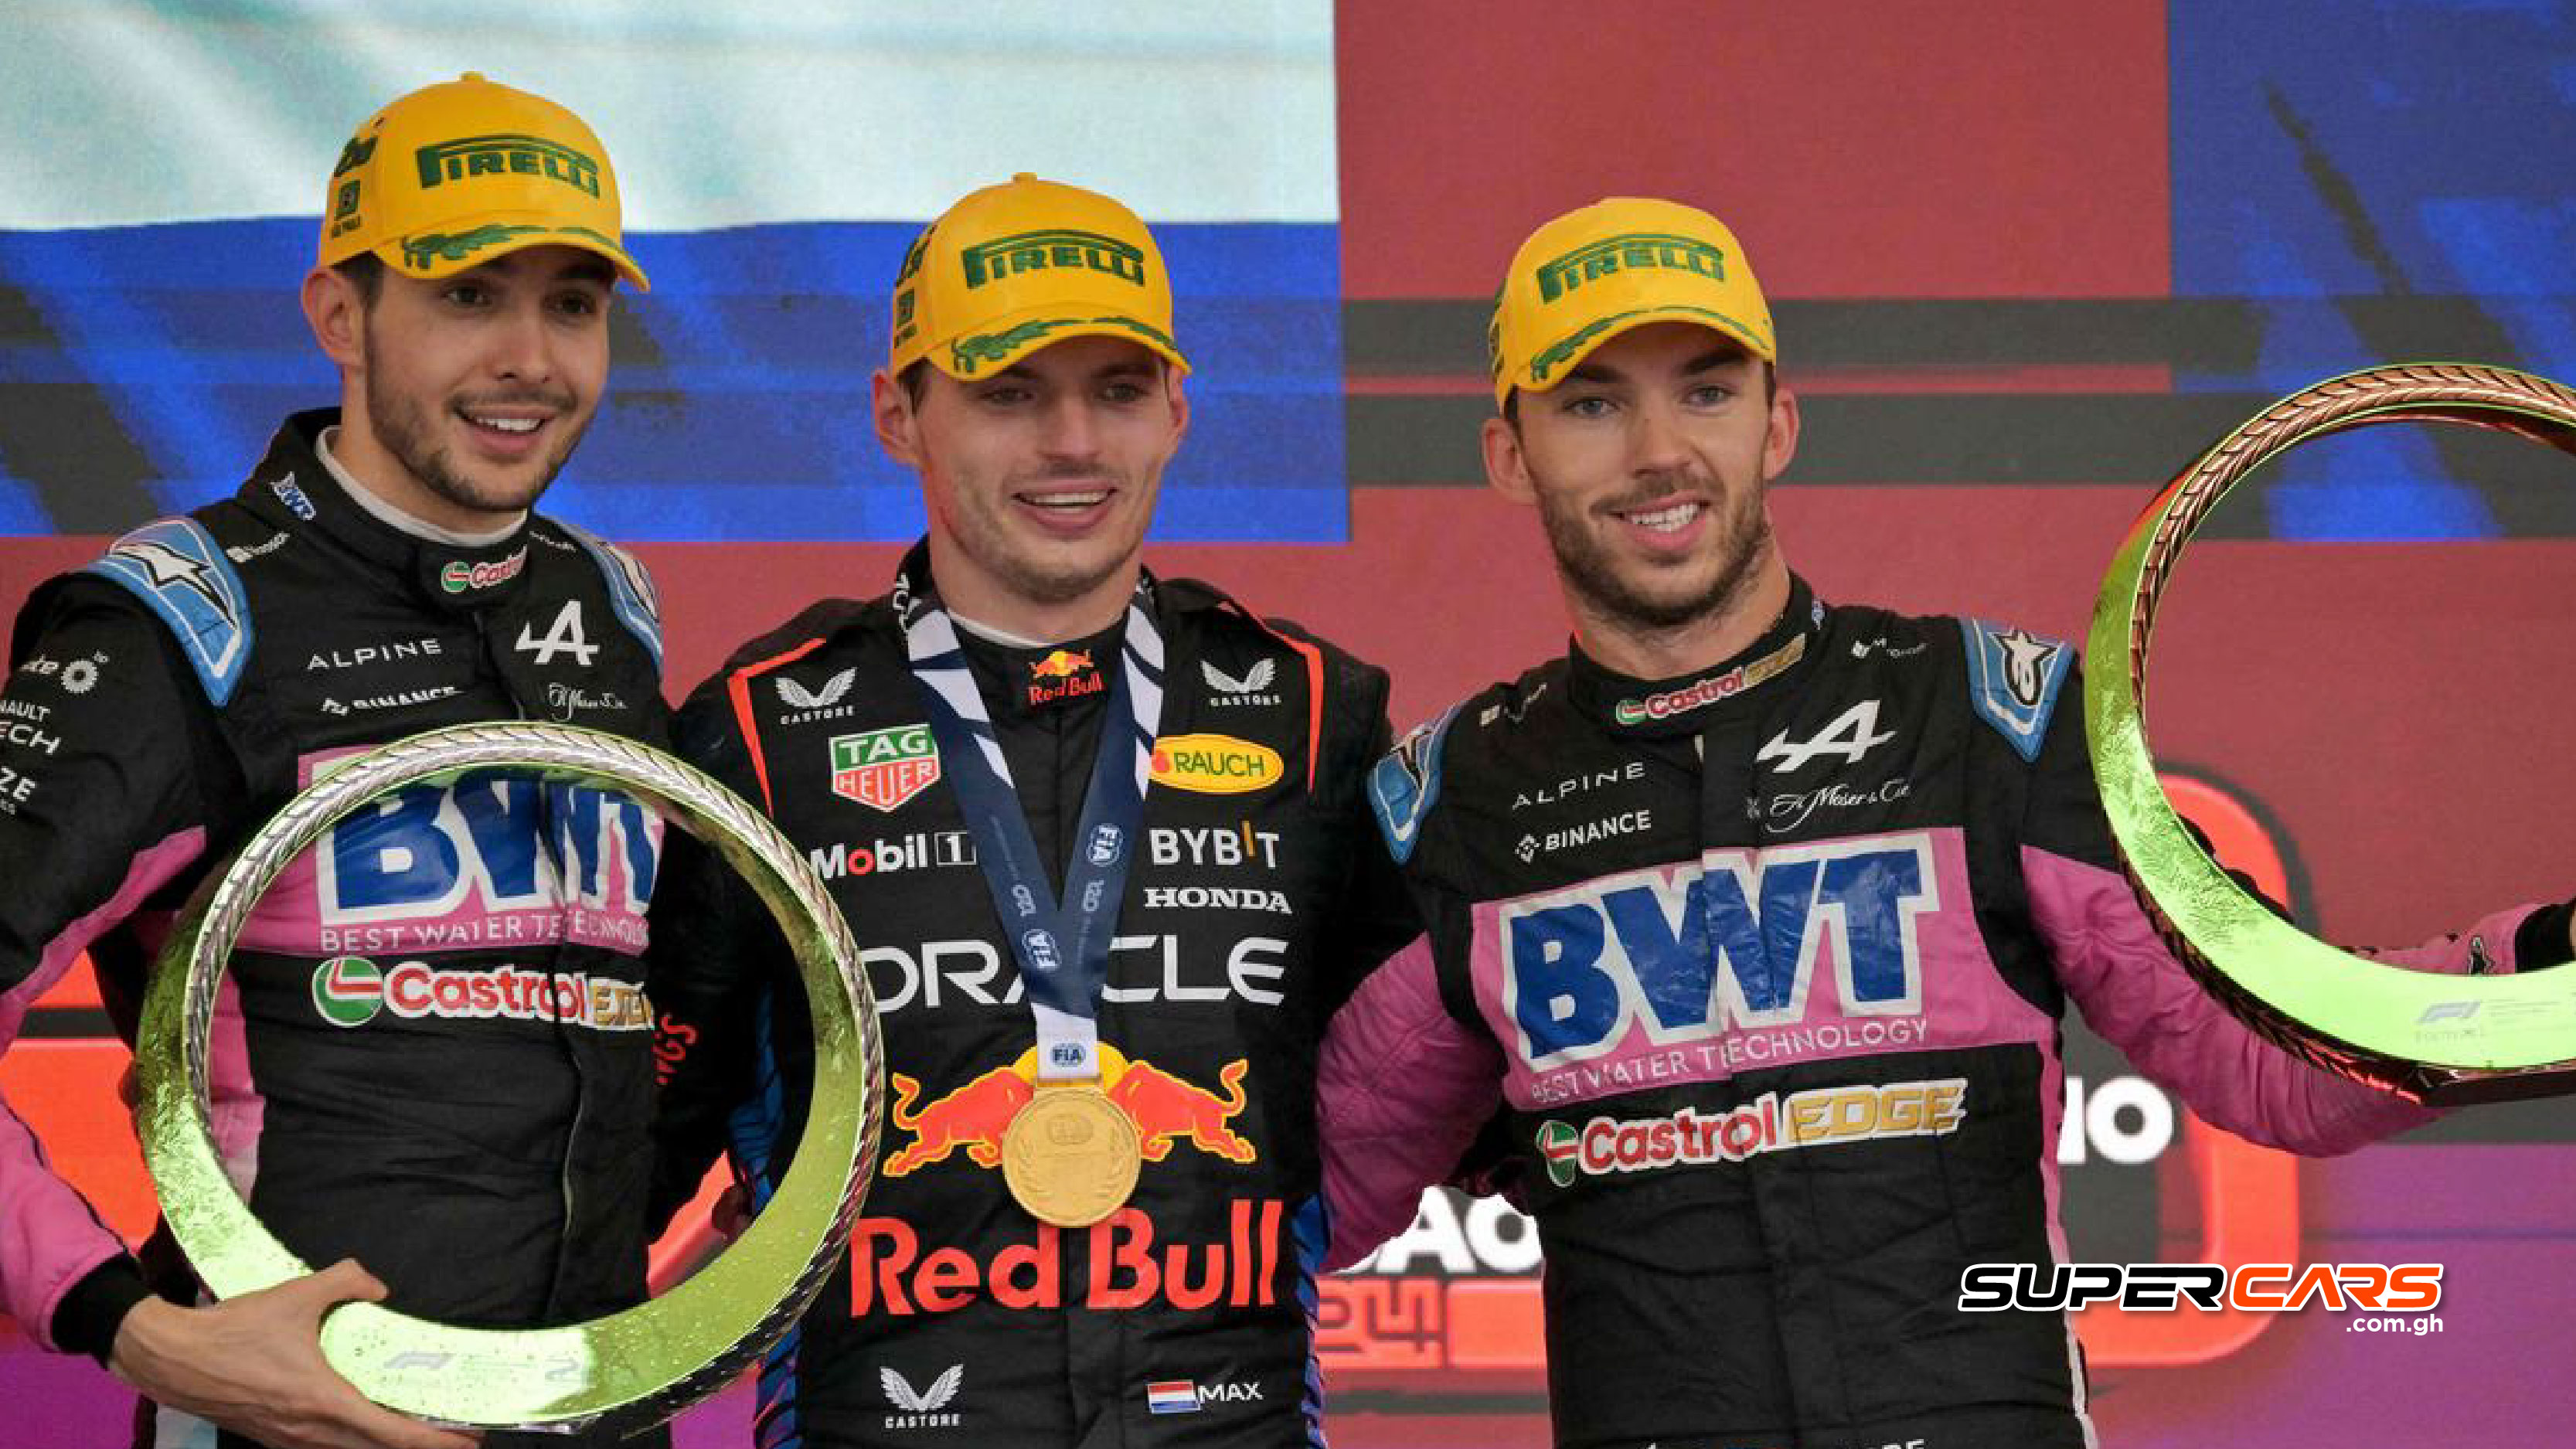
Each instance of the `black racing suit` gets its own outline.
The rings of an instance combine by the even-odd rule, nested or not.
[[[2422,1109],[2303,1064],[2225,1015],[2160,944],[2120,874],[2090,775],[2070,649],[1997,624],[1818,605],[1802,583],[1778,624],[1737,658],[1695,677],[1653,682],[1618,677],[1577,653],[1477,695],[1408,739],[1372,780],[1386,835],[1423,900],[1430,934],[1368,980],[1333,1024],[1320,1068],[1337,1265],[1409,1222],[1420,1186],[1447,1173],[1481,1125],[1540,1227],[1554,1434],[1581,1449],[1968,1449],[2086,1444],[2080,1357],[2060,1314],[1958,1310],[1968,1264],[2062,1262],[2055,1151],[2063,1102],[2059,1017],[2071,998],[2093,1027],[2210,1122],[2275,1146],[2338,1152],[2424,1119]],[[2563,960],[2568,912],[2560,906],[2497,915],[2412,963],[2454,970]]]
[[[893,603],[826,602],[743,649],[683,707],[677,732],[688,756],[767,809],[827,879],[854,932],[882,1015],[893,1100],[881,1164],[845,1263],[762,1375],[760,1443],[813,1445],[1290,1446],[1319,1441],[1320,1387],[1311,1363],[1314,1264],[1324,1245],[1313,1115],[1313,1055],[1324,1023],[1362,974],[1420,928],[1370,826],[1362,784],[1386,737],[1384,674],[1289,626],[1262,622],[1204,584],[1148,584],[1165,655],[1156,763],[1143,807],[1147,847],[1130,868],[1098,1016],[1106,1090],[1140,1129],[1146,1162],[1129,1203],[1091,1229],[1041,1227],[1007,1195],[996,1155],[1009,1115],[1030,1093],[1035,1028],[960,806],[939,765]],[[802,1125],[811,1035],[800,990],[730,878],[685,864],[678,842],[657,930],[653,986],[675,1072],[664,1093],[665,1211],[691,1188],[725,1138],[759,1198],[780,1178]],[[966,651],[1052,883],[1060,888],[1099,739],[1122,626],[1093,638],[1026,650],[966,637]],[[928,564],[920,549],[906,565],[912,598],[927,598]]]
[[[255,909],[220,996],[210,1068],[216,1146],[259,1217],[311,1266],[354,1255],[389,1286],[392,1306],[442,1322],[508,1328],[591,1318],[641,1299],[651,1083],[650,1012],[640,991],[644,914],[658,864],[660,823],[624,796],[480,771],[446,787],[417,786],[361,810],[295,862]],[[542,516],[481,548],[428,542],[361,509],[316,455],[333,413],[293,416],[237,496],[126,534],[95,564],[42,585],[17,619],[0,744],[0,1045],[13,1036],[29,1004],[89,950],[111,1015],[130,1040],[148,962],[177,904],[327,762],[434,726],[493,719],[553,720],[664,743],[659,631],[650,583],[630,556]],[[145,1282],[181,1302],[196,1294],[163,1229],[138,1264],[47,1164],[23,1124],[0,1107],[0,1287],[7,1308],[40,1343],[104,1356]]]

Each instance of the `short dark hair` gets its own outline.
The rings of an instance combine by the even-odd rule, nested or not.
[[[1517,435],[1520,426],[1519,411],[1521,388],[1515,387],[1505,395],[1500,414]],[[1766,360],[1763,364],[1766,408],[1776,397],[1776,364]]]
[[[385,269],[383,261],[372,252],[361,251],[335,264],[333,269],[349,280],[359,293],[364,304],[371,307],[381,294]]]

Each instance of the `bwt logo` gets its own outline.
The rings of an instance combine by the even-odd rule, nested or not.
[[[627,900],[639,908],[650,899],[658,863],[660,821],[627,795],[488,771],[468,771],[449,786],[417,786],[378,800],[338,826],[316,853],[323,921],[335,925],[441,916],[458,911],[545,908],[569,902],[607,907],[614,867],[623,864]]]
[[[1710,852],[1699,863],[1625,873],[1503,907],[1498,922],[1504,954],[1504,1005],[1518,1029],[1518,1047],[1527,1064],[1542,1069],[1587,1060],[1615,1049],[1639,1021],[1657,1046],[1707,1040],[1734,1028],[1791,1026],[1806,1020],[1818,964],[1829,957],[1843,1015],[1916,1016],[1922,1009],[1916,918],[1940,906],[1930,837],[1919,833],[1767,850]]]

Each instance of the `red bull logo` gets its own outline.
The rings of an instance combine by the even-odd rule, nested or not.
[[[1099,694],[1106,688],[1105,677],[1096,670],[1090,652],[1057,649],[1030,664],[1032,678],[1027,687],[1027,702],[1033,706]]]
[[[1182,1310],[1267,1305],[1277,1302],[1286,1206],[1279,1198],[1231,1200],[1223,1239],[1201,1243],[1158,1240],[1154,1221],[1136,1208],[1121,1208],[1088,1229],[1082,1281],[1068,1284],[1062,1245],[1065,1233],[1050,1225],[1036,1225],[1034,1241],[1004,1246],[980,1261],[966,1249],[945,1246],[925,1253],[921,1234],[911,1222],[896,1218],[861,1218],[849,1239],[852,1315],[955,1312],[982,1298],[1012,1310],[1059,1310],[1071,1301],[1092,1310],[1127,1311],[1163,1303]]]
[[[1030,665],[1032,676],[1039,679],[1070,679],[1094,668],[1089,651],[1071,651],[1058,648]]]
[[[1219,1069],[1220,1095],[1141,1059],[1131,1061],[1105,1043],[1099,1048],[1104,1093],[1134,1124],[1145,1161],[1164,1162],[1178,1143],[1237,1164],[1257,1161],[1257,1146],[1227,1125],[1249,1105],[1244,1085],[1249,1061],[1239,1058]],[[1000,1165],[1003,1137],[1013,1117],[1035,1094],[1036,1053],[1034,1047],[1009,1066],[992,1068],[952,1091],[919,1105],[921,1082],[900,1072],[889,1075],[897,1097],[890,1110],[894,1126],[915,1136],[886,1159],[880,1171],[888,1177],[900,1177],[961,1152],[977,1166],[993,1170]]]

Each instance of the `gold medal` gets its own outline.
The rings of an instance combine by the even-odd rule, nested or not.
[[[1094,1082],[1039,1085],[1032,1100],[1019,1109],[1006,1128],[1001,1151],[1004,1178],[1015,1200],[1040,1221],[1064,1228],[1086,1227],[1103,1219],[1126,1201],[1137,1182],[1141,1166],[1140,1144],[1134,1125]]]

